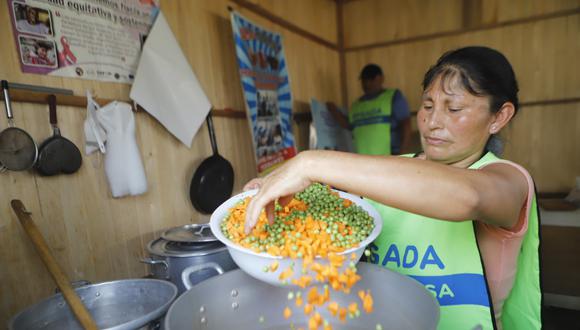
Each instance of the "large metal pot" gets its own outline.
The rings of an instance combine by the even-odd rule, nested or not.
[[[84,286],[75,290],[96,322],[99,329],[120,330],[138,329],[158,319],[162,318],[172,302],[177,297],[177,289],[175,285],[166,281],[151,279],[130,279],[107,282]],[[60,330],[65,329],[70,330],[83,329],[71,311],[62,294],[57,294],[32,306],[13,317],[9,323],[9,330],[33,330],[37,329],[50,330]]]
[[[308,316],[304,314],[303,308],[295,307],[294,302],[288,300],[288,288],[273,286],[255,279],[239,269],[201,283],[182,295],[172,304],[165,317],[165,330],[214,330],[230,329],[243,330],[272,329],[290,329],[294,323],[294,328],[308,328]],[[325,308],[318,308],[317,312],[332,325],[333,329],[356,329],[363,330],[376,329],[380,324],[382,329],[411,330],[427,330],[436,329],[439,318],[439,306],[435,297],[418,282],[406,276],[372,264],[362,262],[357,265],[358,272],[363,278],[353,287],[349,296],[341,292],[331,292],[331,299],[343,306],[358,300],[357,291],[370,289],[374,299],[374,312],[369,314],[362,312],[360,316],[342,323]],[[283,315],[283,309],[288,306],[293,309],[292,316],[287,321]]]
[[[200,282],[211,277],[236,268],[237,266],[232,259],[225,245],[218,241],[213,235],[208,224],[192,224],[166,230],[160,238],[150,241],[147,247],[150,257],[140,261],[150,265],[151,277],[159,279],[169,280],[177,286],[180,294]]]

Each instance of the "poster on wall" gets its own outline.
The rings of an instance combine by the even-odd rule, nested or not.
[[[22,72],[105,81],[132,83],[138,63],[141,47],[158,11],[158,0],[7,0],[12,24],[12,28]]]
[[[296,151],[292,129],[292,101],[288,73],[282,43],[281,35],[267,30],[249,21],[235,12],[231,12],[231,19],[238,63],[247,114],[253,139],[258,175],[267,173],[285,161],[296,155]]]
[[[310,134],[310,149],[316,149],[331,150],[349,152],[353,152],[354,149],[352,145],[352,134],[350,130],[341,127],[328,109],[326,104],[314,98],[312,98],[310,103],[312,116],[312,124],[313,128]],[[347,117],[347,110],[343,108],[339,108],[337,110]]]

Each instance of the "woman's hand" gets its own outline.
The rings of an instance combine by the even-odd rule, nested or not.
[[[286,205],[293,197],[294,194],[303,190],[312,183],[308,176],[308,152],[303,152],[293,158],[264,178],[257,178],[252,180],[245,185],[244,190],[259,189],[258,193],[252,198],[246,210],[245,229],[246,234],[249,233],[256,224],[262,209],[265,208],[267,217],[270,224],[274,222],[274,208],[276,199],[282,205]]]

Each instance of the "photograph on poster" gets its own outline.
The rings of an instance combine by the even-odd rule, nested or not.
[[[256,135],[257,139],[256,143],[257,147],[257,154],[258,158],[268,156],[276,153],[283,149],[282,138],[282,130],[279,122],[275,119],[258,119],[257,124],[257,133]]]
[[[56,46],[53,41],[45,40],[22,35],[18,37],[22,64],[40,67],[57,68],[56,51]]]
[[[50,13],[48,10],[18,2],[13,2],[13,13],[16,24],[16,28],[19,32],[38,35],[42,36],[53,35],[53,27]]]
[[[267,117],[268,118],[272,118],[277,117],[279,112],[278,105],[278,95],[276,91],[270,90],[257,90],[257,111],[258,119]]]

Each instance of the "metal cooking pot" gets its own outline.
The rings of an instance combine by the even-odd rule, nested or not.
[[[304,315],[303,308],[296,308],[293,301],[288,300],[288,288],[276,287],[255,279],[239,269],[200,283],[182,295],[172,304],[165,317],[165,330],[228,329],[244,330],[267,329],[290,329],[293,322],[295,328],[308,328],[308,316]],[[316,309],[332,325],[332,329],[358,329],[363,330],[376,329],[379,323],[383,329],[410,330],[423,330],[436,329],[439,318],[439,305],[433,295],[415,280],[382,267],[362,262],[357,265],[358,272],[363,278],[352,288],[350,296],[340,292],[331,291],[331,299],[343,306],[355,301],[360,304],[357,291],[370,289],[374,300],[374,312],[369,314],[362,311],[360,317],[349,319],[342,323],[329,313],[326,307]],[[283,309],[288,306],[293,310],[292,316],[287,321],[283,316]],[[304,296],[307,290],[302,290]],[[319,293],[323,290],[320,286]]]
[[[175,285],[166,281],[151,279],[128,279],[101,283],[80,287],[75,290],[96,322],[99,329],[118,330],[138,329],[164,316],[171,303],[177,297],[177,289]],[[50,330],[60,330],[65,329],[70,330],[83,329],[71,311],[62,294],[57,294],[21,312],[11,319],[9,326],[9,330],[33,330],[37,329]]]
[[[180,294],[202,281],[211,277],[228,271],[237,268],[225,245],[218,241],[213,235],[208,224],[191,224],[170,229],[164,232],[161,238],[150,241],[147,247],[150,257],[140,261],[150,265],[150,271],[153,278],[168,280],[177,286]]]

